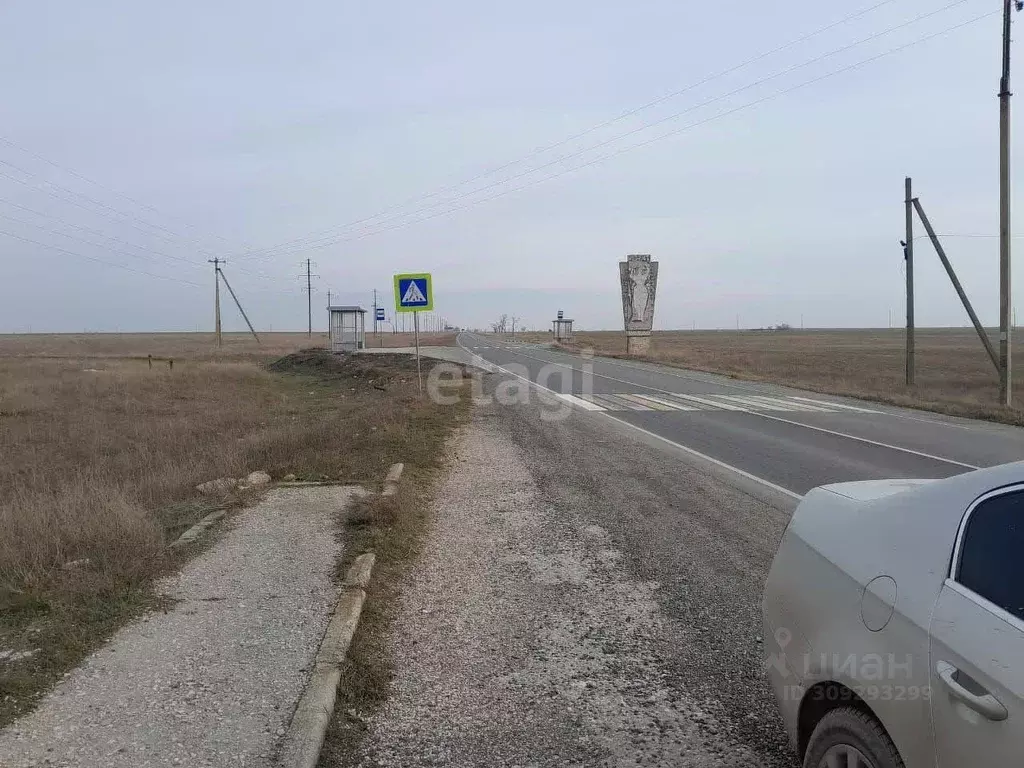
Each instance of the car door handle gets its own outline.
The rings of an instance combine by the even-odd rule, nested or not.
[[[1007,719],[1008,713],[1005,707],[991,694],[977,695],[968,690],[955,679],[958,669],[950,663],[940,660],[937,664],[937,673],[952,695],[972,709],[978,712],[988,719],[994,721],[1002,721]]]

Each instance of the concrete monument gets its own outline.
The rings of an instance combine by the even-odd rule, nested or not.
[[[627,344],[627,354],[644,354],[649,348],[651,331],[652,329],[659,263],[652,261],[650,255],[633,255],[627,256],[627,261],[619,263],[625,329]]]

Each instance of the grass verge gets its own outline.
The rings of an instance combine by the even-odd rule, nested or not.
[[[195,492],[196,484],[218,477],[241,477],[253,470],[267,470],[276,480],[290,473],[304,479],[368,482],[383,476],[392,462],[413,460],[429,466],[436,443],[420,434],[422,425],[443,417],[416,390],[415,363],[401,356],[332,356],[320,350],[291,355],[269,366],[257,359],[192,360],[167,368],[125,358],[0,359],[0,532],[0,727],[31,709],[42,693],[125,622],[160,603],[152,591],[153,580],[177,567],[188,553],[169,553],[165,545],[216,506],[244,504],[242,496],[210,500]]]
[[[408,461],[397,493],[389,497],[377,496],[363,498],[348,510],[342,521],[346,553],[336,575],[342,579],[353,559],[364,552],[375,552],[376,562],[358,630],[349,649],[342,672],[334,714],[318,765],[329,768],[352,765],[365,733],[365,719],[384,704],[394,672],[387,640],[397,618],[402,587],[410,575],[432,521],[432,489],[441,466],[444,444],[456,427],[467,420],[471,399],[465,391],[458,403],[423,415],[417,424],[423,451],[419,460]]]

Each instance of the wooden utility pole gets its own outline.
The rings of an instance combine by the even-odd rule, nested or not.
[[[906,384],[911,387],[915,382],[915,337],[913,255],[913,225],[914,207],[912,191],[912,179],[908,176],[905,180],[905,206],[906,228],[904,246],[906,282]]]
[[[1000,361],[988,335],[981,323],[962,286],[919,200],[915,198],[913,204],[938,255],[965,309],[997,371],[1001,371]]]
[[[251,323],[230,285],[230,284],[222,270],[220,272],[220,276],[224,281],[232,298],[235,302],[238,308],[257,343],[261,342]]]
[[[217,338],[218,347],[222,347],[222,330],[219,287],[220,277],[220,264],[227,262],[216,257],[208,262],[214,264],[215,274],[215,330]]]
[[[1011,328],[1011,255],[1010,168],[1010,35],[1012,6],[1016,3],[1019,11],[1021,6],[1016,0],[1004,0],[1003,29],[1002,73],[1000,83],[1000,251],[1000,335],[999,339],[1000,403],[1008,407],[1012,401]]]

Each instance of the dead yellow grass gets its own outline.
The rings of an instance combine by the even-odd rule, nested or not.
[[[215,360],[222,361],[259,358],[274,358],[306,347],[326,347],[328,338],[326,333],[314,333],[311,338],[304,333],[262,333],[259,345],[249,333],[227,333],[223,335],[223,347],[218,347],[215,334],[209,333],[106,333],[102,334],[30,334],[0,335],[0,357],[37,358],[108,358],[112,357],[145,358],[150,355],[160,359],[172,358],[179,361]]]
[[[1016,366],[1014,409],[998,407],[998,381],[993,367],[973,329],[924,329],[917,332],[917,382],[912,388],[905,385],[904,332],[897,330],[817,330],[780,332],[684,331],[654,332],[648,360],[679,367],[725,374],[738,378],[785,383],[810,390],[859,397],[960,415],[1024,425],[1024,367]],[[600,355],[625,356],[625,341],[622,332],[578,332],[574,347],[591,347]],[[1024,345],[1014,344],[1015,359],[1022,360]],[[550,341],[550,336],[539,335],[535,340]]]
[[[30,706],[38,692],[128,617],[151,602],[147,587],[153,577],[172,565],[164,546],[217,503],[201,498],[194,485],[221,476],[239,477],[261,468],[278,478],[290,472],[302,478],[376,482],[396,460],[431,465],[434,442],[423,439],[418,426],[424,418],[445,422],[447,410],[417,395],[414,364],[405,358],[385,356],[338,357],[315,353],[289,360],[278,373],[245,356],[258,354],[237,348],[218,361],[199,354],[170,368],[122,356],[134,349],[154,348],[153,336],[135,347],[93,338],[77,350],[87,358],[0,357],[0,565],[0,649],[39,650],[33,657],[13,664],[0,661],[0,726]],[[79,342],[59,337],[49,349],[66,356]],[[161,339],[176,355],[192,341]]]
[[[145,360],[151,354],[159,363],[171,358],[177,361],[272,359],[304,348],[328,346],[327,333],[314,332],[311,337],[304,333],[260,333],[260,344],[248,333],[227,333],[223,335],[223,347],[218,347],[215,334],[209,333],[8,334],[0,334],[0,357],[31,358],[89,358],[93,359],[119,357]],[[367,346],[393,348],[413,346],[414,334],[385,332],[378,335],[366,333]],[[455,346],[456,333],[420,333],[420,345]]]
[[[368,347],[398,348],[414,346],[414,333],[397,333],[383,332],[379,334],[368,333],[366,335],[366,343]],[[420,346],[456,346],[456,333],[424,333],[420,332]]]

